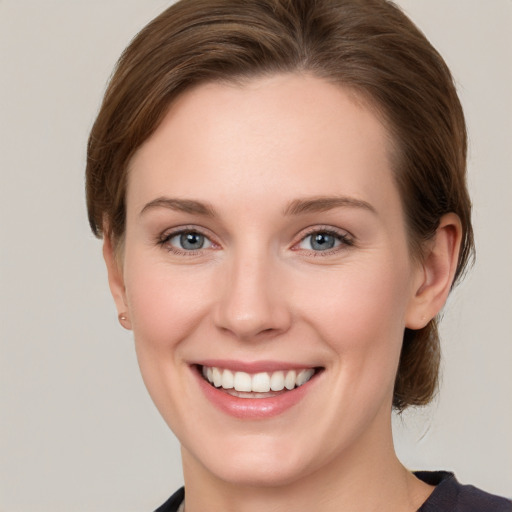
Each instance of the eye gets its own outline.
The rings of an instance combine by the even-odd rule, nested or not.
[[[212,242],[204,235],[196,231],[190,230],[172,233],[165,237],[162,243],[168,246],[172,250],[190,252],[208,248],[212,246]]]
[[[318,230],[307,235],[298,243],[298,248],[310,251],[323,252],[338,248],[343,244],[346,245],[352,245],[352,243],[348,236],[343,234],[325,230]]]

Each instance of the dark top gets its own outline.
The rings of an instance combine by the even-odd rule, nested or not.
[[[462,485],[458,482],[453,474],[445,471],[431,472],[415,472],[417,477],[427,483],[436,487],[430,496],[417,512],[512,512],[512,501],[504,498],[489,494],[470,485]],[[154,512],[176,512],[184,498],[185,494],[184,488],[181,488],[166,502]]]
[[[485,492],[470,485],[461,485],[452,473],[441,471],[436,472],[416,472],[415,475],[425,482],[436,487],[430,496],[420,508],[417,512],[512,512],[512,501],[508,499],[496,496]]]

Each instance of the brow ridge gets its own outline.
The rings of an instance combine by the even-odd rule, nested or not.
[[[288,204],[284,211],[285,216],[299,215],[309,213],[322,212],[341,207],[360,208],[376,213],[374,207],[368,202],[358,199],[346,196],[319,196],[315,197],[300,198],[293,200]],[[162,196],[148,202],[141,210],[140,215],[142,215],[149,210],[156,208],[165,208],[182,212],[201,215],[209,217],[215,217],[216,215],[213,207],[208,203],[190,199],[173,198]]]
[[[295,199],[288,204],[284,211],[284,215],[297,215],[309,213],[322,212],[341,207],[362,208],[376,214],[375,208],[369,203],[363,200],[346,196],[319,196],[317,197]]]
[[[188,213],[201,215],[209,217],[215,217],[215,213],[213,208],[210,204],[199,201],[188,199],[171,198],[162,196],[148,202],[141,210],[140,215],[142,215],[148,211],[155,208],[165,208],[177,211]]]

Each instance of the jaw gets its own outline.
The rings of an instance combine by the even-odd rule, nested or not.
[[[211,508],[213,503],[221,503],[220,509],[226,509],[255,511],[270,508],[284,511],[291,510],[304,511],[315,510],[320,502],[326,499],[343,504],[345,498],[349,503],[351,495],[362,501],[362,509],[347,505],[347,510],[372,510],[376,505],[367,499],[375,486],[368,483],[382,481],[382,475],[386,474],[391,480],[398,469],[404,471],[395,456],[390,438],[385,446],[390,449],[384,452],[382,442],[375,449],[360,451],[361,445],[367,444],[368,439],[357,443],[359,449],[351,443],[340,451],[340,447],[333,444],[331,453],[324,453],[324,458],[318,459],[319,441],[313,433],[297,438],[294,426],[290,426],[288,434],[283,431],[279,436],[276,432],[270,433],[250,434],[234,439],[224,451],[222,457],[216,459],[213,468],[204,451],[198,458],[184,446],[182,452],[185,482],[188,496],[208,496],[209,503],[203,502],[196,508],[200,510]],[[383,488],[376,503],[380,503],[386,492]],[[394,503],[394,497],[388,496],[390,503]],[[302,450],[294,449],[300,443]],[[309,425],[303,425],[305,431]]]

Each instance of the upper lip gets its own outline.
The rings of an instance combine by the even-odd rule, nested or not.
[[[245,361],[222,359],[209,359],[193,362],[192,364],[194,365],[227,369],[235,372],[238,371],[253,374],[263,372],[271,372],[289,370],[293,369],[297,370],[313,368],[317,368],[317,365],[307,364],[295,362],[275,361],[270,360],[254,361],[249,362]]]

